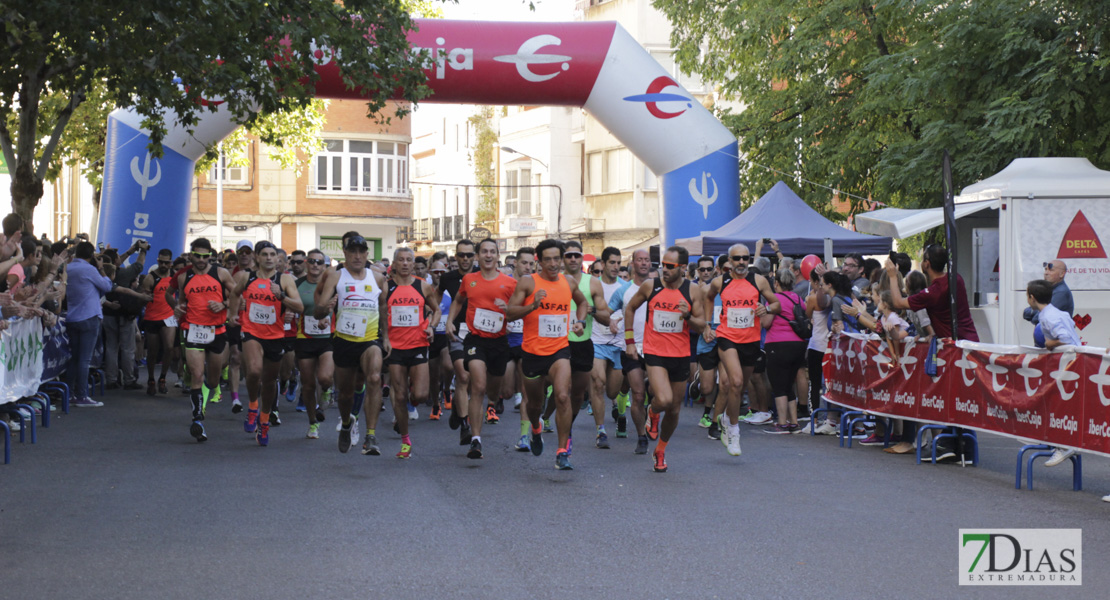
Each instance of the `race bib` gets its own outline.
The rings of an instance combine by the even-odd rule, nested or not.
[[[175,316],[171,316],[163,321],[163,322],[166,327],[174,328],[178,327],[178,322]]]
[[[504,327],[504,314],[499,312],[481,308],[476,308],[474,316],[474,325],[476,329],[484,332],[496,334],[500,333]]]
[[[456,333],[456,337],[460,340],[464,340],[467,336],[469,332],[469,328],[465,322],[460,324]]]
[[[251,303],[248,315],[250,322],[260,325],[271,325],[276,323],[276,311],[274,306]]]
[[[683,329],[683,321],[681,317],[681,313],[665,311],[653,310],[653,326],[656,332],[661,333],[681,333]]]
[[[438,334],[446,334],[446,324],[447,320],[446,315],[441,315],[439,322],[434,328],[434,332]]]
[[[735,329],[742,329],[754,327],[754,310],[749,308],[729,308],[727,313],[728,327]]]
[[[337,331],[346,335],[360,338],[365,336],[368,328],[369,319],[366,315],[358,313],[354,311],[343,311],[340,315],[337,324]]]
[[[540,315],[538,323],[539,325],[539,333],[540,337],[551,338],[567,337],[568,333],[567,315]]]
[[[393,306],[390,311],[391,318],[390,323],[391,327],[417,327],[419,324],[419,314],[420,308],[416,306]]]
[[[214,341],[215,335],[215,326],[194,325],[187,330],[186,341],[193,344],[201,345],[205,345]]]
[[[304,320],[304,330],[307,335],[326,335],[330,334],[330,326],[329,322],[330,318],[319,320],[313,317],[305,315]]]
[[[717,325],[720,323],[720,319],[723,307],[719,305],[715,305],[713,311],[712,325]]]
[[[507,331],[510,333],[519,334],[523,334],[523,320],[520,319],[507,323]]]

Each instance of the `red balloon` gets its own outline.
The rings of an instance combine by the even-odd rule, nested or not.
[[[800,270],[803,277],[807,280],[809,280],[812,271],[814,267],[821,263],[821,259],[817,255],[810,254],[803,258],[800,265]]]

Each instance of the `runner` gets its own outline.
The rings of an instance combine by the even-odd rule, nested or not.
[[[173,307],[167,302],[166,293],[170,286],[171,280],[172,252],[168,249],[161,249],[157,256],[157,267],[144,277],[142,283],[142,292],[152,296],[151,302],[147,304],[143,317],[142,326],[147,353],[147,362],[148,380],[146,393],[151,396],[168,393],[166,378],[167,373],[174,361],[174,340],[176,336],[178,323],[175,316]],[[154,376],[155,364],[159,359],[160,353],[162,364],[161,372],[156,386]]]
[[[507,337],[510,349],[510,356],[500,395],[501,399],[512,399],[515,410],[520,412],[521,437],[515,447],[520,452],[530,452],[529,427],[526,404],[522,403],[524,379],[521,369],[523,334],[523,319],[518,319],[507,323]],[[513,278],[518,282],[524,277],[532,274],[535,266],[535,250],[531,247],[522,247],[517,250],[513,263]]]
[[[455,385],[451,405],[451,414],[449,418],[449,427],[460,430],[460,445],[469,445],[472,435],[470,427],[463,424],[469,415],[469,375],[465,367],[464,358],[463,342],[469,331],[466,326],[464,306],[460,306],[454,314],[458,315],[454,323],[455,331],[454,335],[448,335],[450,357],[454,367],[454,379]],[[452,298],[452,308],[457,301],[459,290],[464,275],[477,271],[475,264],[475,247],[473,242],[464,238],[456,243],[455,269],[441,276],[438,290],[441,295],[446,294]]]
[[[441,416],[442,404],[450,402],[448,398],[448,385],[452,376],[452,367],[446,331],[446,315],[450,308],[451,302],[451,294],[445,293],[439,296],[439,314],[434,316],[433,321],[434,336],[429,351],[429,370],[430,390],[429,395],[431,407],[429,420],[439,420]],[[430,284],[438,291],[441,277],[448,271],[443,260],[436,260],[431,263],[429,274],[431,280]]]
[[[609,311],[605,299],[603,287],[596,277],[583,272],[583,255],[581,243],[571,240],[566,243],[566,250],[564,254],[564,267],[566,278],[581,291],[588,305],[584,328],[581,334],[569,333],[571,357],[572,383],[571,398],[572,424],[580,411],[584,400],[590,391],[591,375],[594,364],[594,345],[592,339],[595,316],[602,327],[609,324]],[[604,407],[595,403],[592,405],[596,428],[595,446],[600,449],[609,449],[610,446],[604,424]],[[572,300],[571,313],[577,312],[577,305]]]
[[[697,355],[700,369],[699,393],[704,405],[704,412],[698,426],[708,429],[708,439],[721,440],[721,435],[718,418],[725,409],[725,396],[719,393],[720,389],[719,382],[727,377],[724,371],[718,369],[719,359],[716,338],[706,341],[709,334],[703,331],[698,340]],[[724,255],[717,258],[715,269],[712,257],[700,257],[698,264],[699,285],[706,299],[713,279],[719,274],[725,273],[729,268],[728,256]],[[722,307],[719,293],[711,303],[707,303],[703,312],[709,320],[706,330],[714,331],[719,326]]]
[[[286,401],[291,403],[296,400],[297,378],[295,355],[294,351],[297,332],[295,320],[296,314],[292,311],[286,311],[283,332],[282,347],[284,351],[279,370],[280,384],[275,393],[284,396]],[[275,267],[277,273],[290,274],[294,281],[300,276],[290,270],[289,258],[285,251],[279,248],[277,252],[278,257]],[[280,404],[275,399],[271,423],[274,427],[282,425],[278,413]]]
[[[439,311],[434,288],[414,275],[414,253],[410,248],[400,247],[395,250],[390,279],[382,301],[387,313],[384,323],[385,334],[382,336],[391,380],[393,384],[392,403],[398,431],[402,441],[400,450],[395,456],[401,460],[411,457],[411,440],[409,434],[409,415],[408,411],[410,387],[412,395],[411,404],[416,406],[428,400],[429,345],[435,336],[430,322],[438,321]]]
[[[298,368],[301,374],[301,399],[308,414],[309,426],[306,438],[319,439],[319,422],[323,421],[325,408],[333,386],[334,368],[331,338],[335,331],[334,306],[338,297],[334,296],[329,312],[322,318],[316,319],[314,297],[316,288],[323,274],[328,260],[321,250],[313,249],[307,253],[305,275],[295,281],[304,307],[302,318],[298,321],[296,347]]]
[[[448,337],[455,337],[455,319],[466,305],[466,323],[469,333],[463,343],[465,364],[470,376],[468,414],[477,417],[472,421],[466,416],[462,417],[462,429],[472,431],[468,458],[475,459],[483,458],[482,446],[480,437],[483,423],[482,406],[488,390],[500,391],[509,356],[509,348],[506,336],[506,313],[507,303],[517,286],[518,282],[498,271],[498,248],[496,240],[486,238],[478,244],[480,272],[464,275],[455,300],[451,307],[447,325]],[[487,415],[494,412],[492,404],[487,411]]]
[[[241,326],[228,324],[227,333],[230,352],[226,369],[227,373],[228,386],[232,400],[231,410],[234,415],[243,411],[242,403],[239,398],[239,392],[241,381],[241,357],[242,347]],[[244,239],[239,241],[236,246],[236,268],[230,272],[233,277],[240,272],[254,270],[255,265],[252,241]]]
[[[278,255],[276,247],[269,241],[263,240],[256,243],[254,250],[258,271],[240,271],[234,278],[234,286],[230,301],[230,323],[241,326],[243,339],[243,361],[249,401],[244,430],[248,433],[255,433],[256,440],[260,446],[268,446],[271,416],[276,404],[276,381],[285,350],[285,330],[286,316],[304,309],[294,277],[278,269]],[[261,413],[258,405],[261,397]]]
[[[551,382],[556,408],[556,421],[559,443],[556,455],[556,469],[568,470],[573,468],[569,461],[569,440],[573,417],[570,398],[571,372],[568,332],[579,334],[583,331],[588,306],[586,298],[574,283],[559,273],[565,249],[561,241],[546,239],[535,248],[540,262],[540,272],[520,280],[510,301],[507,317],[509,321],[524,318],[522,369],[525,380],[526,407],[532,434],[530,449],[536,457],[543,451],[541,414],[543,410],[545,380]],[[578,303],[574,324],[568,323],[571,301]]]
[[[708,289],[705,302],[709,306],[720,294],[722,307],[721,323],[715,331],[711,329],[704,338],[708,343],[716,339],[723,375],[720,385],[726,397],[726,410],[720,417],[722,440],[731,456],[739,456],[741,452],[739,441],[739,415],[742,393],[745,383],[751,379],[753,371],[762,356],[760,317],[765,314],[780,314],[780,304],[765,277],[748,271],[751,258],[749,250],[744,244],[736,244],[729,248],[730,271],[714,279]],[[760,300],[761,296],[766,302],[766,306]]]
[[[198,238],[192,242],[190,257],[193,267],[176,277],[177,287],[180,291],[180,301],[176,301],[175,316],[184,330],[185,357],[191,380],[190,396],[193,406],[190,433],[199,442],[207,441],[207,436],[203,424],[206,405],[210,387],[205,382],[218,384],[220,373],[227,354],[227,338],[225,324],[227,320],[228,306],[227,293],[234,285],[230,274],[224,269],[209,264],[214,252],[210,243],[206,238]]]
[[[623,352],[620,358],[622,372],[628,385],[631,396],[631,411],[633,422],[638,434],[637,445],[633,453],[640,454],[647,454],[649,438],[645,423],[646,367],[642,358],[642,352],[647,305],[642,305],[632,314],[633,338],[629,340],[622,336]],[[632,279],[622,286],[620,293],[613,295],[608,306],[615,313],[619,310],[624,328],[628,328],[626,305],[648,278],[651,265],[648,250],[638,250],[633,253],[631,268]],[[618,402],[618,435],[621,430],[622,405]],[[637,355],[634,359],[627,349],[631,346],[637,346]],[[652,433],[657,437],[658,431]]]
[[[665,449],[677,425],[685,388],[689,373],[689,349],[690,331],[699,332],[705,328],[705,321],[702,316],[704,299],[701,289],[683,277],[689,258],[686,248],[672,245],[664,254],[661,262],[663,278],[643,282],[626,306],[626,310],[634,311],[643,303],[648,307],[644,336],[644,358],[653,395],[649,416],[652,430],[658,431],[659,441],[653,454],[655,472],[667,472]],[[634,328],[626,323],[625,340],[634,340]],[[636,346],[632,345],[627,352],[634,360],[640,355]],[[659,414],[664,413],[660,427]]]
[[[611,311],[608,325],[594,327],[591,335],[594,349],[593,369],[591,375],[591,403],[595,420],[598,425],[599,439],[604,430],[604,414],[606,405],[615,405],[620,395],[622,380],[620,355],[623,347],[623,311]],[[618,278],[621,259],[620,252],[616,247],[607,247],[602,252],[601,259],[595,262],[601,269],[599,280],[604,296],[604,304],[607,309],[613,298],[621,294],[631,284]],[[623,405],[614,407],[614,417],[617,421],[617,438],[627,437],[627,420]]]
[[[363,455],[381,455],[376,436],[376,426],[382,402],[381,373],[383,349],[379,339],[379,321],[381,316],[380,297],[385,282],[383,277],[367,267],[368,243],[359,234],[346,238],[344,249],[345,260],[342,267],[327,274],[314,295],[314,316],[319,319],[328,316],[333,297],[337,297],[336,330],[332,343],[335,366],[335,378],[341,419],[338,445],[340,452],[345,453],[351,448],[354,423],[352,415],[357,373],[363,372],[368,403],[365,411],[367,428],[362,450]]]

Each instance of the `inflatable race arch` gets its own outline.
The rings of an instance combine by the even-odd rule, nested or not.
[[[739,214],[737,142],[733,135],[665,71],[624,29],[614,22],[527,23],[433,20],[416,20],[418,30],[408,35],[413,47],[430,50],[435,58],[427,72],[432,95],[424,102],[508,105],[558,105],[583,107],[651,169],[661,180],[660,232],[663,248],[679,238],[695,236],[724,224]],[[192,134],[173,124],[163,141],[164,157],[155,159],[148,151],[149,137],[140,127],[142,117],[130,110],[116,110],[109,116],[98,240],[123,249],[137,240],[158,241],[158,247],[184,248],[194,166],[207,147],[218,142],[238,127],[226,110],[203,114]],[[316,67],[320,77],[315,90],[319,98],[358,99],[358,94],[346,89],[335,64],[323,59]],[[166,114],[166,123],[176,123],[175,114]]]

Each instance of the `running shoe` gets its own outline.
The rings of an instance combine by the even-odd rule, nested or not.
[[[258,410],[252,409],[248,409],[247,413],[247,417],[244,423],[244,431],[247,433],[255,433],[257,428],[258,414]]]
[[[593,415],[593,411],[592,404],[588,402],[586,404],[587,415]]]
[[[839,425],[826,421],[815,428],[814,435],[838,435],[839,431]]]
[[[352,431],[354,427],[353,422],[350,428],[340,428],[338,439],[338,448],[341,453],[347,453],[350,449],[352,445]]]
[[[665,459],[664,453],[656,449],[653,453],[654,464],[653,467],[654,472],[661,473],[666,472],[668,468]]]
[[[259,425],[256,434],[256,439],[259,445],[264,447],[268,445],[269,434],[269,430],[270,424],[264,423]]]
[[[597,434],[596,441],[596,447],[600,449],[610,449],[609,441],[606,432],[602,431]]]
[[[534,456],[540,456],[542,453],[544,448],[541,433],[533,431],[531,435],[530,450]]]
[[[270,425],[277,427],[282,424],[280,419],[279,412],[276,408],[275,404],[275,409],[272,411],[271,416]]]
[[[522,401],[522,396],[519,392],[513,395],[513,407],[515,412],[519,412]]]
[[[710,426],[708,430],[708,438],[712,440],[720,440],[722,436],[720,427],[714,420]]]
[[[615,403],[614,404],[611,409],[611,416],[615,423],[619,418],[620,414],[617,407]]]
[[[494,406],[496,414],[500,415],[505,411],[504,399],[499,397],[498,398]]]
[[[769,427],[763,431],[769,434],[788,434],[792,433],[792,432],[788,425],[780,424],[776,423],[771,427]]]
[[[400,450],[396,455],[396,458],[401,459],[407,459],[411,457],[412,448],[410,444],[402,443]]]
[[[306,436],[307,439],[319,439],[319,423],[313,423],[309,425],[309,427]]]
[[[357,416],[352,415],[353,421],[351,428],[351,440],[357,440],[360,438],[359,429],[359,420]]]
[[[709,414],[703,414],[698,424],[699,427],[704,428],[708,428],[712,425],[712,421]]]
[[[724,413],[718,417],[718,427],[720,431],[720,437],[718,438],[726,449],[727,450],[732,435],[729,427],[721,423]]]
[[[772,416],[770,412],[762,411],[754,414],[742,422],[751,425],[764,425],[769,424],[772,420]]]
[[[526,452],[530,451],[529,435],[525,434],[526,435],[522,435],[518,443],[515,447],[518,452]]]
[[[497,415],[496,408],[492,405],[488,405],[486,413],[486,424],[495,424],[499,423],[499,418]]]
[[[470,459],[483,459],[482,446],[481,441],[477,439],[471,439],[469,450],[466,456]]]
[[[165,378],[160,378],[158,381],[158,392],[162,394],[168,394],[168,389],[167,384]]]
[[[746,422],[746,420],[754,416],[754,413],[749,409],[745,411],[742,411],[738,418],[738,422]]]
[[[241,413],[243,409],[243,405],[238,398],[234,398],[231,410],[232,413],[235,414]]]
[[[296,392],[298,386],[295,379],[292,379],[288,384],[285,394],[285,398],[287,402],[291,403],[295,401],[297,396]]]
[[[220,402],[222,398],[222,394],[221,390],[218,386],[214,389],[210,388],[209,391],[209,397],[207,402],[215,404]]]
[[[637,441],[637,445],[634,451],[635,454],[647,454],[648,447],[649,443],[647,436],[639,436]]]
[[[147,396],[155,396],[157,392],[156,382],[152,379],[148,380],[146,392]]]
[[[646,430],[648,438],[653,441],[657,439],[659,434],[660,420],[660,415],[657,413],[649,409],[648,420]]]
[[[460,439],[459,446],[465,446],[469,445],[472,439],[472,432],[471,428],[464,423],[460,428]]]
[[[731,456],[741,456],[740,437],[738,431],[735,435],[730,433],[729,438],[729,442],[727,448],[728,454]]]
[[[626,415],[619,415],[617,419],[617,427],[616,438],[627,438],[627,419]]]
[[[436,420],[440,420],[440,416],[441,410],[440,406],[438,402],[434,402],[429,415],[429,419],[434,421]]]
[[[195,438],[199,442],[203,442],[208,439],[202,423],[198,420],[194,420],[191,425],[190,430],[190,435]]]
[[[443,395],[444,397],[444,409],[449,411],[453,410],[452,396],[453,395],[445,391]]]
[[[569,454],[566,452],[558,452],[556,456],[556,470],[572,470],[573,468],[569,460]]]
[[[860,445],[869,446],[876,446],[884,444],[883,436],[873,433],[867,437],[859,442]]]
[[[315,411],[316,421],[319,423],[325,421],[325,414],[322,407],[318,406]]]
[[[377,456],[381,454],[381,451],[376,439],[376,435],[366,434],[362,447],[361,453],[364,455],[368,455]]]
[[[552,428],[550,419],[543,419],[543,431],[546,433],[551,433],[555,430]]]
[[[407,405],[408,411],[408,417],[410,422],[418,420],[419,414],[417,408],[410,404]]]
[[[454,430],[458,429],[462,424],[462,420],[455,410],[454,412],[449,405],[446,410],[451,410],[451,412],[449,416],[449,425],[450,429]]]
[[[329,387],[324,391],[323,396],[321,403],[319,403],[321,407],[326,408],[334,404],[334,395],[333,388]]]
[[[295,409],[296,412],[306,412],[307,410],[303,400],[303,395],[297,398],[298,400]]]

